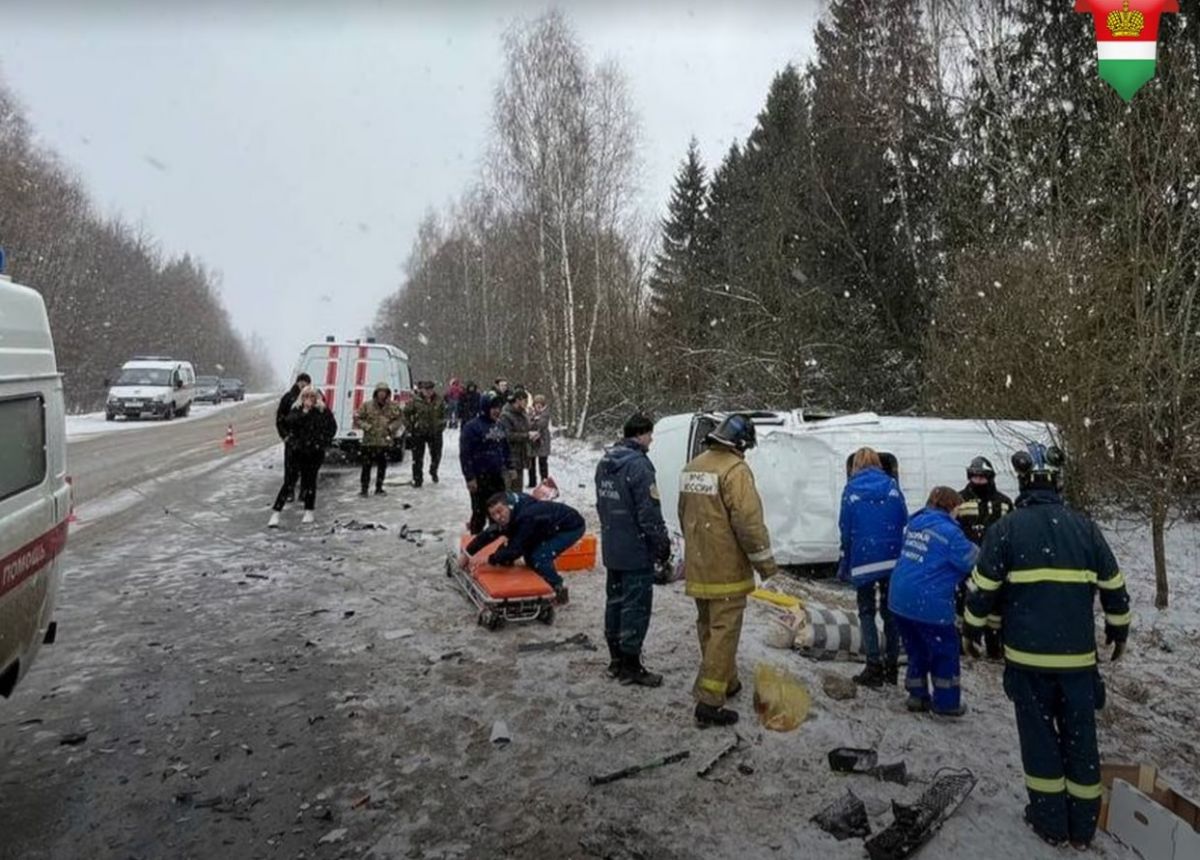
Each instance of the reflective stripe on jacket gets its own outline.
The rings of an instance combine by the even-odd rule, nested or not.
[[[900,554],[904,528],[908,519],[905,499],[896,481],[879,468],[869,467],[852,476],[843,491],[839,523],[843,564],[848,566],[852,584],[859,587],[887,578],[894,568]]]
[[[762,505],[751,470],[740,453],[715,444],[686,465],[680,479],[678,513],[684,536],[686,595],[703,599],[724,598],[747,594],[755,589],[754,569],[768,576],[777,571],[764,518]]]
[[[1003,638],[1006,661],[1020,668],[1036,671],[1091,671],[1096,664],[1094,597],[1098,590],[1107,623],[1120,628],[1130,624],[1129,597],[1116,561],[1099,528],[1084,515],[1065,506],[1057,493],[1048,489],[1035,489],[1021,494],[1014,511],[990,527],[969,584],[965,622],[975,627],[985,626],[987,617],[999,609],[1004,619]]]

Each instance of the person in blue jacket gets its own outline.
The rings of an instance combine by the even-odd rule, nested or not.
[[[486,392],[480,399],[479,414],[465,425],[460,434],[460,466],[471,497],[472,513],[468,529],[474,536],[482,532],[487,522],[487,503],[489,498],[505,489],[505,473],[510,468],[511,458],[505,429],[498,423],[503,401],[492,392]]]
[[[653,439],[654,425],[650,418],[639,413],[630,417],[624,425],[622,441],[606,451],[596,469],[597,510],[601,525],[601,545],[606,574],[605,636],[610,654],[609,674],[619,679],[622,685],[660,686],[663,675],[650,672],[642,664],[641,653],[651,616],[656,565],[670,564],[671,542],[662,514],[655,469],[647,454]]]
[[[880,456],[872,448],[864,447],[855,452],[852,462],[851,476],[843,492],[839,524],[841,539],[841,576],[848,579],[856,589],[861,632],[867,663],[865,670],[854,678],[857,683],[874,688],[898,682],[899,641],[888,606],[889,578],[899,556],[907,517],[906,502],[897,482],[883,470]],[[885,643],[882,655],[876,626],[877,594],[879,614],[883,620]]]
[[[561,503],[537,500],[525,494],[498,492],[488,500],[486,509],[492,525],[474,538],[464,551],[467,556],[473,555],[501,536],[508,538],[506,543],[489,556],[487,563],[500,566],[511,565],[521,558],[553,588],[559,605],[566,605],[569,601],[568,590],[555,567],[554,560],[583,537],[586,524],[581,514],[573,508]]]
[[[965,713],[959,684],[960,646],[956,625],[956,590],[969,574],[979,552],[955,520],[954,513],[962,503],[961,496],[952,488],[940,486],[932,490],[924,508],[913,516],[906,529],[900,558],[891,575],[889,607],[908,656],[906,686],[909,696],[905,706],[912,712],[932,711],[938,715],[958,717]]]

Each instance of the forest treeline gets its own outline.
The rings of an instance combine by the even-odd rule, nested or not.
[[[265,346],[258,338],[243,339],[234,328],[220,297],[218,275],[193,256],[164,257],[152,236],[119,219],[100,215],[81,181],[35,140],[31,127],[14,97],[0,82],[0,245],[7,258],[6,273],[16,281],[39,290],[46,302],[69,411],[89,411],[102,408],[106,394],[105,379],[135,354],[161,354],[192,361],[198,373],[241,377],[250,390],[261,390],[275,381]]]
[[[811,62],[778,71],[751,132],[711,166],[683,139],[678,176],[662,222],[648,235],[630,200],[638,129],[618,67],[591,64],[565,18],[557,11],[513,26],[504,39],[506,65],[496,89],[492,141],[478,182],[459,204],[426,219],[399,289],[380,309],[376,329],[412,351],[419,366],[438,376],[510,376],[553,397],[559,419],[578,433],[642,407],[659,413],[704,408],[790,408],[1034,419],[1056,422],[1072,454],[1073,491],[1080,501],[1107,496],[1138,505],[1152,519],[1161,603],[1166,601],[1163,529],[1200,475],[1200,208],[1200,7],[1192,0],[1162,19],[1157,77],[1127,105],[1097,75],[1093,21],[1059,0],[833,0],[817,29]]]

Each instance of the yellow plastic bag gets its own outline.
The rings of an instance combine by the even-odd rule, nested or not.
[[[754,705],[763,726],[772,731],[790,731],[796,729],[807,717],[811,703],[811,697],[803,683],[788,671],[762,662],[756,667],[754,675],[755,684]]]

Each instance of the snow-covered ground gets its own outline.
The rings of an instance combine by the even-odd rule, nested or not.
[[[66,420],[67,439],[71,441],[103,434],[169,426],[198,420],[236,407],[240,402],[229,400],[217,405],[206,403],[193,403],[188,417],[177,417],[169,422],[161,420],[147,419],[130,421],[122,418],[108,422],[104,412],[67,415]],[[269,393],[247,394],[244,402],[249,403],[255,402],[277,396]]]
[[[572,602],[551,628],[513,626],[493,634],[475,626],[468,603],[440,575],[440,553],[426,550],[410,564],[400,563],[395,595],[404,602],[403,616],[382,623],[414,632],[400,642],[392,677],[366,691],[380,721],[401,718],[403,739],[378,736],[369,722],[359,724],[364,767],[385,757],[406,776],[409,813],[390,821],[371,843],[380,856],[580,856],[629,857],[861,857],[861,840],[837,842],[809,822],[812,816],[851,787],[867,804],[874,833],[891,821],[890,801],[913,801],[940,768],[968,768],[979,778],[974,794],[921,855],[928,858],[1054,856],[1021,822],[1026,796],[1012,707],[1002,692],[1002,666],[985,662],[963,667],[968,718],[954,724],[905,712],[903,690],[863,691],[851,701],[834,701],[821,690],[825,672],[849,677],[859,665],[815,662],[765,645],[772,609],[754,600],[748,610],[739,661],[745,680],[761,662],[787,668],[807,685],[813,700],[810,716],[798,730],[784,735],[761,729],[746,693],[735,703],[744,718],[736,731],[750,743],[703,780],[695,770],[730,741],[733,733],[698,729],[692,724],[690,691],[697,665],[693,603],[678,584],[658,589],[645,661],[667,678],[659,691],[618,687],[604,673],[602,571],[571,578]],[[1180,524],[1171,531],[1170,548],[1178,605],[1166,614],[1155,612],[1147,529],[1127,524],[1111,530],[1131,587],[1137,620],[1130,651],[1123,662],[1104,666],[1110,703],[1100,717],[1102,754],[1109,761],[1153,761],[1181,788],[1200,791],[1200,731],[1193,715],[1200,685],[1200,575],[1197,526]],[[579,506],[595,528],[593,479],[600,444],[558,441],[550,464],[567,503]],[[914,778],[908,787],[832,775],[825,757],[838,746],[873,747],[884,763],[904,760]],[[441,491],[409,517],[411,525],[452,529],[462,520],[464,497],[451,478],[451,494]],[[608,786],[589,789],[586,777],[678,751],[690,750],[690,760]],[[585,633],[599,650],[519,653],[519,644]],[[852,594],[836,585],[804,583],[798,589],[821,602],[853,607]],[[512,729],[515,740],[503,749],[488,744],[490,727],[500,718]],[[1135,855],[1101,833],[1095,854],[1108,859]],[[391,770],[385,762],[373,776],[382,782]],[[395,540],[366,538],[361,547]]]
[[[39,677],[55,680],[58,706],[89,702],[98,738],[114,737],[128,687],[112,685],[113,666],[136,673],[138,656],[169,640],[169,681],[155,677],[142,708],[151,711],[127,754],[103,739],[76,764],[101,794],[68,823],[80,837],[123,844],[126,809],[145,810],[162,822],[197,820],[172,836],[176,856],[211,856],[222,837],[282,840],[281,855],[405,858],[692,858],[863,857],[862,840],[838,842],[811,823],[811,817],[850,788],[866,802],[874,833],[891,821],[890,801],[912,801],[940,768],[968,768],[979,778],[974,793],[919,856],[928,860],[1059,857],[1026,829],[1021,818],[1026,799],[1012,708],[1001,690],[1001,667],[987,662],[963,666],[967,718],[953,723],[905,712],[903,690],[864,691],[844,702],[822,692],[825,673],[849,677],[859,665],[817,662],[766,646],[772,609],[751,600],[739,654],[740,674],[749,683],[760,662],[787,668],[812,694],[811,714],[796,731],[775,734],[758,726],[748,689],[736,701],[744,746],[701,779],[696,770],[734,739],[734,731],[695,728],[690,693],[698,663],[694,606],[679,583],[657,589],[645,663],[666,677],[661,689],[623,688],[607,677],[603,636],[604,572],[569,574],[571,600],[551,625],[512,625],[492,633],[476,625],[474,609],[444,572],[445,550],[467,516],[467,494],[457,470],[457,434],[448,433],[441,484],[412,489],[409,462],[393,467],[387,497],[358,498],[357,469],[328,466],[322,473],[315,526],[301,526],[299,511],[289,507],[279,532],[264,529],[281,471],[279,448],[242,457],[218,472],[161,483],[172,500],[138,517],[93,509],[92,542],[124,520],[129,524],[75,558],[64,589],[64,630],[90,629],[87,649],[56,645],[27,682],[28,715],[44,716]],[[1108,528],[1134,597],[1135,627],[1125,660],[1103,666],[1110,702],[1100,716],[1100,745],[1105,760],[1153,762],[1184,791],[1200,794],[1200,526],[1180,523],[1168,535],[1176,605],[1162,614],[1153,609],[1153,580],[1147,528],[1124,522]],[[593,476],[602,445],[555,440],[551,466],[565,500],[595,522]],[[882,763],[905,761],[914,780],[906,787],[829,773],[827,752],[838,746],[875,747]],[[180,791],[202,797],[262,796],[263,804],[231,820],[195,807],[185,814],[159,798]],[[593,788],[587,777],[686,750],[690,759]],[[17,752],[10,774],[37,765],[51,781],[65,748],[47,743]],[[792,582],[792,587],[823,603],[852,606],[850,591],[826,583]],[[581,635],[594,645],[523,653],[519,646]],[[142,606],[166,605],[169,636],[139,621]],[[1092,856],[1133,860],[1135,854],[1101,833]],[[513,740],[504,746],[489,741],[495,721],[506,721]],[[388,526],[366,531],[338,527],[352,519]],[[231,737],[248,744],[255,756],[230,755]],[[130,563],[129,547],[147,548],[149,563]],[[400,540],[400,526],[424,530],[420,541]],[[179,773],[178,760],[220,764]],[[316,845],[321,837],[340,832],[337,848]],[[332,810],[314,822],[313,807]]]

